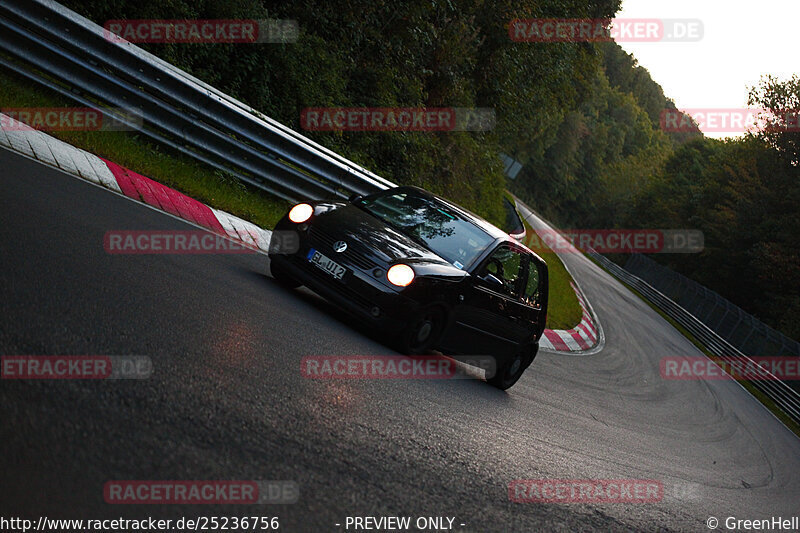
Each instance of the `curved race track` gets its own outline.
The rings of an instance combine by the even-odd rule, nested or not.
[[[0,354],[71,354],[148,355],[154,362],[154,375],[146,381],[0,381],[0,516],[68,518],[278,515],[284,531],[343,531],[346,516],[366,515],[455,516],[455,531],[612,530],[704,530],[707,517],[763,518],[800,515],[800,440],[734,382],[662,381],[658,359],[671,355],[700,355],[691,343],[616,281],[579,254],[563,258],[592,304],[607,336],[604,350],[586,357],[541,353],[517,385],[504,393],[480,381],[389,380],[307,380],[300,375],[302,356],[392,353],[309,291],[285,291],[266,275],[268,260],[256,255],[108,255],[102,245],[108,230],[189,229],[187,224],[9,152],[0,149],[0,257]],[[301,486],[298,504],[283,506],[117,506],[104,503],[103,483],[116,480],[291,479]],[[661,480],[665,493],[662,502],[646,504],[519,504],[508,501],[508,482],[528,478],[632,478]]]

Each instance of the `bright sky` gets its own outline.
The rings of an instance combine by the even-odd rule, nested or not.
[[[748,88],[757,84],[762,74],[772,74],[784,79],[794,74],[800,74],[800,0],[623,0],[617,19],[643,18],[654,19],[700,19],[703,24],[703,38],[696,42],[618,42],[624,49],[635,56],[641,65],[648,69],[653,79],[663,87],[666,96],[674,100],[679,109],[746,108]],[[706,131],[707,135],[717,137],[736,135],[735,133],[717,133]]]

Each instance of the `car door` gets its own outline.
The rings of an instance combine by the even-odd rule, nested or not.
[[[524,342],[530,332],[530,325],[526,321],[526,308],[521,298],[529,259],[523,251],[506,243],[502,243],[473,271],[462,295],[463,299],[455,311],[455,326],[448,344],[454,347],[460,353],[494,355],[513,353],[520,342]]]

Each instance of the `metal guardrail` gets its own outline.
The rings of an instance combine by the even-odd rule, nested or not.
[[[51,0],[3,0],[0,4],[0,53],[0,64],[83,105],[98,107],[109,115],[152,139],[279,197],[289,200],[346,197],[353,193],[365,194],[389,188],[395,184],[361,167],[130,43],[107,38],[103,28]],[[129,109],[142,118],[142,125],[104,108]]]
[[[743,362],[755,364],[752,359],[738,350],[678,304],[642,280],[593,250],[586,253],[594,259],[613,275],[638,291],[646,298],[688,331],[712,353],[725,362]],[[800,395],[785,383],[769,372],[768,379],[749,381],[753,386],[768,397],[785,413],[796,422],[800,424]]]
[[[752,355],[800,357],[800,343],[777,331],[717,293],[677,272],[641,254],[631,254],[623,267],[627,271],[637,276],[676,302],[743,353]],[[792,387],[800,392],[800,382],[792,382]]]

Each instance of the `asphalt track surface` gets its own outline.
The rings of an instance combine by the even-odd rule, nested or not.
[[[604,329],[607,343],[601,352],[584,357],[541,353],[516,386],[504,393],[479,380],[311,380],[300,375],[302,356],[394,353],[356,322],[305,289],[285,291],[268,276],[268,259],[259,255],[109,255],[102,248],[105,231],[191,229],[187,224],[5,150],[0,150],[0,355],[148,355],[154,363],[152,378],[138,381],[0,380],[0,516],[98,519],[120,517],[279,516],[282,531],[344,531],[346,516],[455,516],[454,531],[659,530],[706,531],[707,517],[756,519],[800,514],[800,441],[735,382],[665,381],[659,375],[659,358],[700,353],[657,314],[599,268],[576,253],[563,257],[592,304]],[[103,499],[103,484],[110,480],[228,480],[295,480],[300,486],[300,500],[292,505],[109,505]],[[654,479],[664,483],[663,500],[645,504],[538,504],[509,502],[508,483],[514,479]]]

